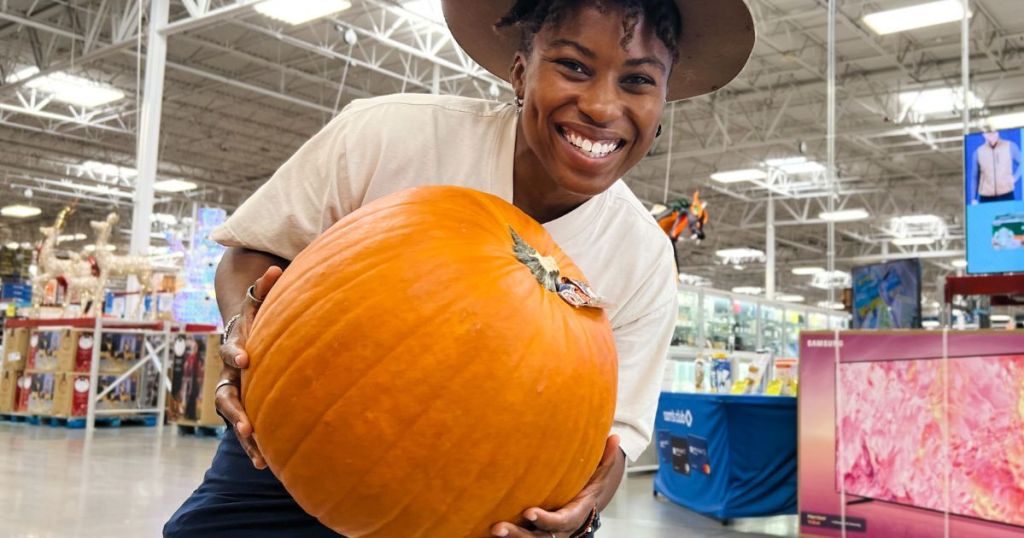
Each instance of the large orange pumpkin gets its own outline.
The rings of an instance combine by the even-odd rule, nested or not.
[[[539,224],[500,198],[460,187],[423,187],[382,198],[346,216],[300,253],[272,290],[257,316],[247,348],[252,362],[243,379],[243,399],[259,445],[272,471],[306,511],[346,537],[483,537],[497,521],[521,522],[521,511],[531,506],[559,508],[581,491],[599,461],[611,425],[615,402],[617,362],[610,324],[601,309],[572,307],[552,290],[561,277],[584,277]]]

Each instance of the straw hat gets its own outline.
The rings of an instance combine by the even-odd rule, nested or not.
[[[753,18],[744,0],[675,0],[682,20],[682,30],[679,41],[679,60],[669,80],[667,101],[691,98],[713,92],[723,87],[736,77],[749,59],[756,39]],[[503,80],[508,80],[511,63],[520,43],[519,36],[513,31],[495,32],[492,25],[510,10],[516,0],[442,0],[442,7],[448,26],[459,45],[480,65]]]

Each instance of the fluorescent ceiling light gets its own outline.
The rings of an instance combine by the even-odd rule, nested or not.
[[[137,176],[137,171],[133,168],[117,166],[117,165],[95,161],[86,161],[79,166],[79,169],[84,172],[107,177],[132,178]]]
[[[798,267],[791,270],[792,274],[799,276],[809,276],[825,272],[825,269],[820,267]]]
[[[700,287],[709,287],[713,284],[708,278],[697,275],[693,275],[684,273],[679,273],[679,281],[683,284]]]
[[[868,14],[862,20],[874,32],[879,35],[884,35],[962,20],[964,13],[963,5],[960,0],[942,0]]]
[[[781,167],[800,165],[808,162],[807,157],[798,156],[790,157],[770,159],[765,160],[764,164],[772,167],[783,168]]]
[[[763,293],[763,288],[751,286],[738,286],[740,287],[735,287],[730,290],[734,293],[746,295],[759,295]]]
[[[197,188],[197,184],[192,182],[178,179],[170,179],[168,180],[164,180],[154,183],[154,190],[162,192],[181,192],[193,190]]]
[[[775,296],[775,300],[782,302],[791,303],[795,303],[802,302],[805,300],[805,296],[794,294],[779,294]]]
[[[896,238],[891,241],[894,244],[898,246],[915,246],[930,245],[939,239],[935,237],[902,237],[900,238]]]
[[[36,216],[41,213],[41,209],[37,207],[20,204],[13,204],[15,205],[10,205],[0,208],[0,215],[13,218],[28,218]]]
[[[780,166],[781,169],[788,174],[796,175],[803,174],[810,174],[826,171],[826,166],[814,161],[808,161],[810,162]]]
[[[927,329],[937,329],[941,327],[941,322],[934,320],[923,320],[922,323],[922,328]]]
[[[829,212],[823,212],[818,215],[820,219],[830,222],[846,222],[867,219],[870,215],[865,209],[847,209],[845,210],[841,210]]]
[[[819,308],[835,310],[845,310],[845,305],[840,302],[835,302],[824,301],[816,303]]]
[[[747,181],[754,181],[766,179],[767,175],[763,170],[757,169],[746,169],[723,172],[718,172],[711,174],[710,178],[714,181],[721,183],[735,183]]]
[[[1018,112],[1016,113],[1012,113],[994,116],[981,120],[983,124],[987,125],[991,130],[1000,130],[1016,128],[1024,126],[1024,112]]]
[[[893,218],[893,221],[907,225],[931,225],[944,223],[943,219],[939,216],[927,214],[921,215],[913,215]]]
[[[749,248],[732,248],[730,249],[723,249],[716,251],[716,256],[723,258],[731,259],[744,258],[742,259],[751,258],[763,258],[765,254],[761,250]]]
[[[967,260],[961,259],[957,260],[955,260],[950,264],[955,268],[962,269],[967,267],[968,265]]]
[[[351,7],[351,2],[344,0],[269,0],[255,5],[254,9],[263,15],[294,25],[300,24],[345,10]]]
[[[949,113],[962,108],[963,102],[963,95],[961,87],[954,88],[941,88],[919,91],[911,91],[900,93],[899,98],[902,105],[908,107],[922,115]],[[983,101],[973,92],[968,92],[969,108],[979,108],[983,106]]]
[[[97,107],[122,99],[126,96],[122,91],[114,87],[62,72],[57,72],[30,80],[24,85],[38,91],[52,95],[54,100],[78,106],[90,108]],[[8,78],[8,82],[15,82],[33,76],[40,71],[35,67],[29,67],[20,70]]]
[[[996,323],[1007,323],[1011,321],[1012,317],[1008,315],[998,314],[994,314],[990,316],[990,321]]]

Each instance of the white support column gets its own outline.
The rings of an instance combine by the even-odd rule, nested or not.
[[[827,46],[828,61],[827,66],[827,177],[830,194],[828,198],[828,212],[835,212],[838,193],[838,187],[836,165],[836,111],[837,73],[836,68],[837,46],[836,36],[837,0],[828,0]],[[827,269],[830,276],[834,274],[836,253],[836,223],[830,220],[827,225],[828,244],[827,261]],[[829,302],[835,302],[835,287],[829,286],[828,297]]]
[[[770,191],[767,203],[766,216],[766,259],[765,282],[765,290],[766,298],[771,301],[775,299],[776,279],[776,251],[775,222],[775,209],[773,197]]]
[[[154,201],[154,186],[159,156],[159,139],[161,120],[163,91],[166,61],[167,36],[159,31],[167,25],[169,14],[169,0],[151,0],[149,24],[147,31],[147,53],[137,145],[137,170],[130,250],[131,254],[146,254],[150,243],[151,218]]]

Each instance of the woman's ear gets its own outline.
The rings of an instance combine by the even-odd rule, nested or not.
[[[525,92],[525,79],[526,63],[527,59],[524,53],[521,51],[515,54],[510,70],[510,82],[517,97],[522,97]]]

